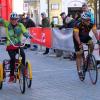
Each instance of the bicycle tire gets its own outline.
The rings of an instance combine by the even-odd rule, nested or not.
[[[0,82],[0,90],[1,90],[3,86],[3,82]]]
[[[32,82],[32,68],[30,63],[29,62],[28,60],[26,63],[26,73],[27,73],[26,77],[27,87],[30,88],[31,88]]]
[[[6,77],[6,72],[5,69],[6,71],[5,66],[5,60],[3,60],[3,79],[7,78]]]
[[[23,65],[20,65],[19,68],[19,84],[21,92],[23,95],[25,92],[25,78],[24,69],[25,69]]]
[[[86,80],[85,79],[86,71],[85,61],[84,52],[82,53],[81,66],[80,67],[82,71],[83,77],[78,76],[80,77],[78,78],[82,81]]]
[[[85,79],[85,72],[86,74],[84,67],[84,63],[81,67],[82,72],[83,76],[82,74],[83,77],[78,76],[80,77],[78,78],[82,81],[86,80]]]
[[[88,70],[90,79],[92,84],[95,85],[97,81],[98,75],[98,71],[96,61],[94,56],[93,55],[89,55],[88,58],[87,62],[88,60],[87,65],[88,63]]]

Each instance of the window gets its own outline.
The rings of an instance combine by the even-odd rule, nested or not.
[[[51,4],[51,9],[54,10],[58,10],[59,8],[59,4],[55,3],[56,4]]]
[[[53,19],[54,24],[58,24],[59,22],[58,16],[54,16]]]

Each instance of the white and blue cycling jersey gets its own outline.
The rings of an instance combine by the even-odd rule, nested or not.
[[[86,13],[90,18],[91,23],[94,24],[95,24],[95,20],[94,15],[91,11],[86,11],[88,12],[84,12],[82,13]]]

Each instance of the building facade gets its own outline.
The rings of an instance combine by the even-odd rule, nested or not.
[[[61,12],[66,12],[67,15],[70,11],[72,14],[76,12],[76,10],[80,10],[80,8],[85,1],[86,3],[86,0],[24,0],[24,3],[28,3],[28,8],[27,12],[28,12],[33,14],[33,18],[36,22],[37,24],[41,22],[41,12],[45,12],[50,19],[50,23],[52,21],[54,21],[55,24],[61,24],[62,21],[60,15]]]
[[[12,8],[13,12],[16,12],[18,14],[23,14],[23,6],[24,0],[12,0]]]
[[[60,17],[60,13],[62,12],[66,12],[66,16],[68,13],[71,13],[73,16],[76,11],[80,11],[80,7],[81,8],[83,3],[88,2],[88,0],[12,0],[14,1],[13,6],[13,11],[17,11],[19,13],[24,13],[22,12],[29,13],[30,13],[32,19],[38,24],[41,22],[41,12],[45,12],[50,19],[50,21],[54,21],[55,24],[61,24],[62,21]],[[20,6],[17,6],[18,5]]]
[[[50,21],[53,21],[55,25],[56,24],[60,24],[61,23],[61,19],[60,14],[62,11],[62,0],[50,0],[49,3],[49,15]]]

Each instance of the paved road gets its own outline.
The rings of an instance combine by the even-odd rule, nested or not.
[[[55,56],[51,56],[49,55],[45,56],[40,53],[39,53],[32,51],[27,50],[26,52],[28,60],[29,58],[32,64],[33,74],[33,82],[32,87],[31,89],[27,89],[25,94],[23,95],[20,93],[19,84],[9,84],[6,82],[4,83],[3,88],[0,92],[0,100],[100,100],[100,76],[98,82],[96,85],[92,85],[87,74],[86,80],[83,82],[81,82],[78,78],[74,61],[71,61],[60,58],[56,58]],[[0,46],[0,60],[1,62],[4,58],[8,58],[7,52],[5,52],[5,50],[4,46]]]

